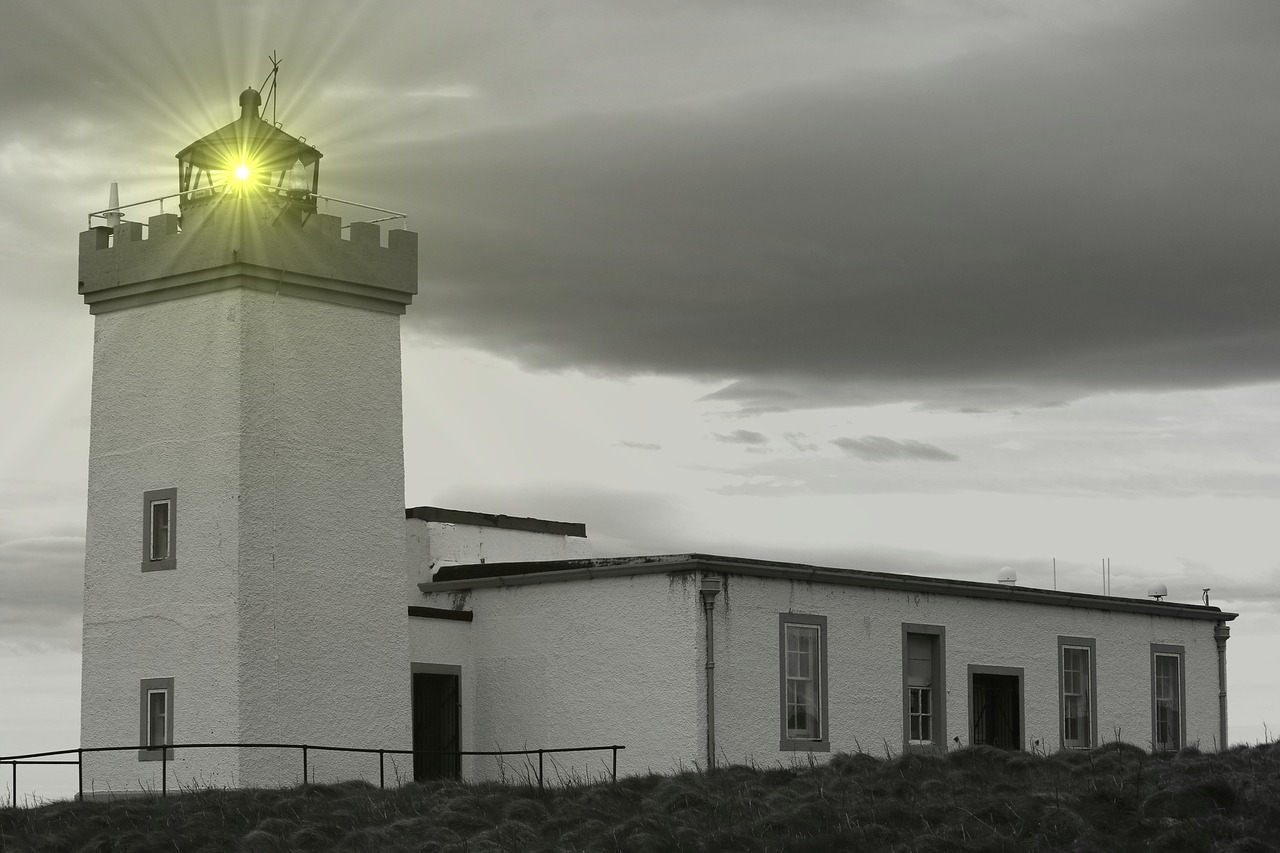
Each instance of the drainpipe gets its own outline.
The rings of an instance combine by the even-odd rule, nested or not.
[[[714,604],[722,584],[720,579],[703,576],[700,591],[705,616],[706,636],[705,648],[706,654],[706,695],[707,769],[712,770],[715,766],[714,658]]]
[[[1225,751],[1228,746],[1226,652],[1226,643],[1230,636],[1230,628],[1223,622],[1217,622],[1214,629],[1214,637],[1216,642],[1218,656],[1219,704],[1219,736],[1220,750]]]

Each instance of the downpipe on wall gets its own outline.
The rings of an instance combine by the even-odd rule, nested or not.
[[[1228,747],[1227,696],[1226,644],[1230,636],[1230,629],[1225,622],[1217,622],[1214,629],[1214,637],[1217,645],[1218,663],[1219,697],[1219,751],[1225,751]]]
[[[714,608],[715,600],[721,590],[721,579],[703,576],[700,589],[705,618],[705,671],[706,693],[707,770],[714,769],[715,765],[714,655]]]

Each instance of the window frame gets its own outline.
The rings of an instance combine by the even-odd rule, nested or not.
[[[1150,663],[1151,675],[1150,679],[1151,699],[1151,743],[1153,752],[1175,752],[1186,746],[1186,731],[1185,646],[1177,645],[1151,643],[1150,648]],[[1158,713],[1159,709],[1157,693],[1157,660],[1160,656],[1176,658],[1178,662],[1178,675],[1177,682],[1178,742],[1175,747],[1162,746],[1158,739]]]
[[[177,545],[177,488],[166,488],[145,491],[143,497],[142,553],[141,572],[172,570],[176,569]],[[153,537],[154,507],[158,504],[168,504],[167,519],[168,530],[167,543],[168,547],[166,556],[160,559],[153,559]]]
[[[828,712],[827,616],[793,613],[779,613],[779,699],[780,751],[794,751],[821,752],[830,751],[830,730]],[[788,682],[786,637],[787,629],[791,625],[803,627],[816,627],[818,636],[817,650],[818,654],[817,671],[814,679],[817,692],[818,721],[819,737],[815,739],[797,738],[789,735],[787,723],[787,686]]]
[[[946,633],[945,626],[914,623],[901,623],[902,665],[902,698],[903,744],[905,750],[918,751],[946,750],[947,744]],[[932,738],[928,741],[920,741],[911,739],[911,686],[908,682],[909,648],[909,635],[926,635],[932,639],[932,655],[931,716]]]
[[[1058,680],[1060,749],[1090,749],[1098,745],[1097,724],[1097,658],[1095,638],[1059,635],[1057,641]],[[1088,736],[1089,740],[1088,745],[1068,744],[1067,736],[1066,713],[1067,707],[1065,653],[1066,649],[1082,649],[1088,652],[1087,707],[1089,718]]]
[[[173,755],[174,705],[174,680],[171,676],[164,678],[148,678],[140,680],[140,727],[138,761],[149,761],[172,760]],[[165,748],[151,747],[151,696],[158,693],[163,693],[165,697]]]

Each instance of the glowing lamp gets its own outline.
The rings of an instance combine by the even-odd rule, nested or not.
[[[240,94],[241,115],[239,119],[189,145],[176,155],[179,162],[179,188],[182,208],[209,203],[231,193],[242,195],[250,193],[277,204],[314,212],[318,185],[319,161],[323,154],[300,138],[295,138],[260,117],[261,97],[252,87]]]

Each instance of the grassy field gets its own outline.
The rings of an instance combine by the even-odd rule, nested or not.
[[[560,787],[542,792],[528,785],[441,783],[413,784],[384,792],[360,782],[262,791],[201,790],[167,798],[97,803],[52,803],[33,809],[0,809],[0,849],[8,853],[75,851],[183,851],[451,851],[918,851],[1280,851],[1280,742],[1205,755],[1191,748],[1173,756],[1152,756],[1125,744],[1046,756],[967,747],[942,756],[906,756],[887,760],[863,754],[834,756],[827,765],[765,768],[733,766],[710,773],[693,772]]]

